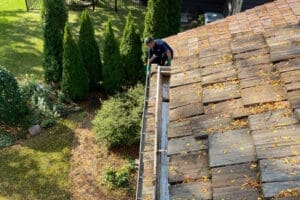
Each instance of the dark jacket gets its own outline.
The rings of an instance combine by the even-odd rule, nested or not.
[[[154,47],[148,50],[148,58],[151,59],[153,55],[157,56],[157,57],[161,58],[165,56],[166,56],[166,51],[168,50],[172,51],[171,52],[173,58],[173,50],[167,43],[160,39],[158,39],[154,40],[155,45],[154,46]]]

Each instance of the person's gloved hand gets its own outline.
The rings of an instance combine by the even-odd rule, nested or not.
[[[150,65],[147,65],[146,68],[146,72],[149,72],[151,68]]]
[[[167,61],[167,66],[171,66],[171,59],[169,57]]]

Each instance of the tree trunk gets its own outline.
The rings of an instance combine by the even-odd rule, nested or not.
[[[92,0],[93,11],[95,11],[95,0]]]
[[[25,0],[26,8],[28,12],[29,10],[29,8],[27,0]]]
[[[118,10],[117,0],[115,0],[115,12],[119,11]]]

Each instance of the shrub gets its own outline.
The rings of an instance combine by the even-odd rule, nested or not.
[[[84,65],[88,73],[88,75],[90,83],[90,87],[94,87],[98,84],[100,83],[101,73],[102,67],[99,49],[98,45],[95,38],[94,29],[92,22],[90,18],[89,13],[86,9],[82,12],[81,19],[81,24],[80,28],[78,45],[83,59]]]
[[[61,81],[62,73],[62,65],[63,43],[63,37],[64,27],[68,17],[67,10],[65,5],[64,0],[43,0],[43,7],[42,16],[43,20],[44,40],[44,55],[43,64],[45,73],[44,75],[46,82],[53,82],[58,83]]]
[[[204,15],[199,15],[197,22],[197,25],[200,26],[204,25],[205,21],[204,19]]]
[[[86,98],[88,94],[89,84],[88,76],[86,70],[84,66],[80,52],[77,45],[73,39],[70,31],[68,27],[68,25],[66,25],[65,30],[64,40],[63,63],[63,72],[61,86],[62,90],[65,94],[69,95],[70,98],[74,100],[78,99],[82,99]]]
[[[9,133],[7,133],[7,132],[0,129],[0,148],[5,147],[12,146],[10,145],[14,144],[15,140],[13,136]]]
[[[118,43],[114,35],[111,23],[112,22],[108,21],[105,28],[104,37],[103,59],[103,67],[102,72],[103,86],[106,92],[111,93],[118,91],[121,89],[123,78],[123,73],[122,68],[121,57]]]
[[[27,107],[23,98],[21,95],[20,91],[19,86],[15,78],[7,71],[1,66],[0,67],[0,100],[0,122],[3,122],[7,124],[15,124],[19,123],[25,114],[27,110]]]
[[[126,83],[132,86],[136,84],[139,81],[143,80],[143,79],[145,75],[144,70],[143,63],[141,59],[142,53],[142,46],[141,39],[136,27],[137,27],[132,17],[131,13],[129,13],[126,20],[126,24],[124,29],[120,47],[124,68],[125,76]]]
[[[110,188],[115,188],[113,187],[122,188],[128,188],[130,185],[130,178],[131,174],[134,169],[133,163],[131,160],[128,164],[123,166],[120,170],[116,170],[112,167],[107,168],[104,172],[104,179],[109,189]]]
[[[94,120],[93,119],[94,130],[96,134],[96,139],[99,141],[105,140],[109,148],[127,145],[127,146],[139,141],[140,125],[141,119],[144,94],[143,85],[138,84],[136,88],[130,90],[126,93],[116,95],[103,103],[102,108],[98,112]]]
[[[167,36],[168,36],[168,27],[169,27],[167,15],[169,7],[171,7],[172,6],[168,6],[168,1],[166,0],[149,0],[148,2],[144,25],[144,32],[143,36],[144,38],[150,36],[154,37],[155,38],[163,38]]]
[[[22,93],[29,105],[30,111],[28,117],[27,115],[23,124],[22,124],[26,129],[31,125],[36,124],[40,124],[43,128],[51,126],[55,123],[57,118],[65,116],[72,112],[78,111],[76,105],[72,104],[70,100],[68,100],[62,92],[55,90],[49,85],[38,84],[35,79],[31,76],[27,76],[27,80],[21,88]]]
[[[182,0],[168,0],[168,2],[170,6],[168,8],[168,23],[169,21],[168,35],[173,35],[177,34],[180,30],[180,24],[181,10],[181,6]]]
[[[56,98],[56,94],[50,86],[44,85],[38,85],[33,79],[29,79],[22,88],[22,93],[28,103],[29,103],[30,107],[30,112],[26,119],[28,120],[26,124],[22,124],[26,127],[28,127],[33,124],[41,124],[43,128],[44,127],[49,127],[50,123],[47,123],[47,126],[45,126],[45,121],[49,122],[50,121],[52,122],[51,125],[55,123],[55,119],[61,116],[60,115],[61,110],[58,110],[57,107],[60,107],[55,104]]]

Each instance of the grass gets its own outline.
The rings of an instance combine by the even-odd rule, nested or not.
[[[0,64],[4,66],[9,70],[19,79],[25,78],[25,74],[33,74],[37,79],[41,80],[43,76],[42,63],[42,48],[43,44],[42,37],[41,17],[40,13],[36,12],[26,12],[24,0],[1,0],[0,7],[0,54],[1,59]]]
[[[35,137],[27,140],[18,141],[18,144],[11,147],[0,149],[0,200],[53,199],[70,199],[70,184],[69,180],[71,148],[74,137],[73,131],[85,118],[83,112],[71,116],[70,118],[58,121],[58,124],[54,127],[43,131],[41,135]],[[37,81],[43,81],[42,52],[43,54],[43,36],[41,16],[39,11],[26,12],[25,0],[0,0],[0,64],[4,66],[20,81],[26,80],[26,74],[32,74]],[[121,9],[118,13],[103,8],[97,7],[95,12],[90,13],[93,19],[96,33],[96,38],[99,44],[101,50],[102,49],[104,24],[109,18],[112,22],[116,37],[120,39],[125,24],[125,20],[128,10]],[[109,166],[113,166],[117,168],[122,164],[126,162],[128,157],[135,153],[126,153],[129,149],[121,149],[120,152],[110,152],[105,148],[100,147],[99,158],[99,170],[102,170]],[[134,199],[134,192],[132,191],[128,195],[128,191],[116,190],[110,191],[101,185],[101,172],[99,175],[99,187],[105,196],[120,199]],[[80,20],[80,12],[69,11],[69,23],[71,24],[72,32],[77,40],[78,35]],[[129,7],[141,31],[143,30],[143,25],[144,11],[133,7]],[[136,175],[135,173],[131,179],[133,187],[135,186]],[[109,161],[104,164],[102,160]],[[136,152],[136,147],[131,151]]]
[[[18,199],[68,199],[70,198],[68,177],[69,173],[69,160],[71,152],[71,147],[73,139],[73,134],[72,130],[76,127],[75,121],[70,118],[58,122],[58,125],[31,139],[22,141],[18,144],[8,148],[0,149],[0,199],[7,199],[11,200]]]
[[[6,67],[20,82],[26,78],[25,74],[32,74],[36,80],[43,81],[42,52],[43,54],[43,36],[41,16],[40,11],[36,11],[26,12],[25,0],[1,0],[0,3],[0,59],[1,57],[0,64]],[[104,24],[109,19],[111,20],[116,37],[120,39],[125,23],[125,19],[129,9],[136,20],[141,33],[143,29],[143,25],[144,11],[141,9],[129,6],[128,9],[120,9],[118,13],[101,7],[97,7],[95,12],[91,13],[94,23],[96,38],[99,44],[100,51],[102,51]],[[79,28],[80,22],[80,11],[69,11],[69,22],[76,40],[78,37]]]

